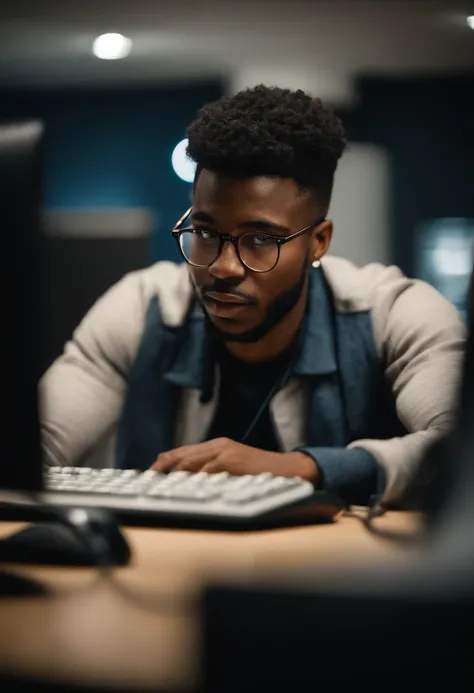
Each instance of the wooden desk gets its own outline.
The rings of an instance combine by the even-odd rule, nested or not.
[[[134,592],[161,601],[161,608],[140,607],[117,592],[107,581],[98,579],[95,570],[87,568],[15,567],[15,572],[40,579],[53,590],[53,596],[3,599],[0,603],[0,671],[69,682],[140,689],[189,690],[198,679],[199,613],[199,596],[201,588],[210,580],[236,576],[248,580],[292,565],[299,570],[307,566],[356,565],[362,561],[410,560],[410,549],[373,535],[355,517],[342,517],[335,524],[274,530],[246,534],[137,528],[124,530],[133,550],[132,565],[114,570],[115,579]],[[420,524],[416,515],[404,513],[389,513],[376,521],[378,527],[413,533]],[[22,525],[3,522],[0,526],[0,536],[5,536]]]

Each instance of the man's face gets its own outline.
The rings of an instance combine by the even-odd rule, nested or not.
[[[330,222],[325,222],[318,230],[317,236],[312,228],[307,233],[281,246],[278,264],[270,272],[258,273],[247,269],[240,261],[233,243],[225,243],[221,254],[208,269],[191,267],[192,276],[199,296],[208,316],[218,332],[228,341],[256,342],[264,336],[301,300],[305,300],[308,270],[315,257],[322,257],[329,243],[332,229]],[[300,230],[315,221],[321,213],[310,194],[301,191],[293,179],[261,176],[237,179],[202,170],[195,185],[192,219],[194,228],[238,236],[250,231],[285,237]]]

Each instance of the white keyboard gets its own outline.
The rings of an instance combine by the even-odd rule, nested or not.
[[[207,518],[234,520],[258,518],[314,498],[317,494],[312,484],[298,477],[288,478],[265,473],[256,475],[232,476],[225,472],[213,474],[184,472],[180,471],[166,474],[150,471],[141,472],[133,470],[97,469],[71,467],[50,467],[45,472],[45,489],[40,495],[44,503],[54,505],[94,506],[109,509],[121,516],[136,515]],[[324,511],[331,516],[340,508],[336,505]]]

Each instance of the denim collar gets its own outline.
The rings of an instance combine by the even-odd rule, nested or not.
[[[331,293],[322,269],[311,269],[309,281],[307,307],[302,329],[302,336],[299,354],[294,367],[293,372],[299,375],[325,375],[335,373],[337,369],[337,365],[335,345],[334,315],[331,297]]]

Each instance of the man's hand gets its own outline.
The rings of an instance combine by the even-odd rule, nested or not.
[[[160,454],[156,461],[150,468],[155,471],[163,472],[174,471],[181,471],[215,473],[226,471],[230,474],[234,475],[257,474],[265,472],[287,477],[299,476],[315,484],[319,478],[319,471],[313,459],[304,453],[299,452],[283,453],[269,452],[245,445],[226,438],[219,438],[202,443],[185,446]]]

